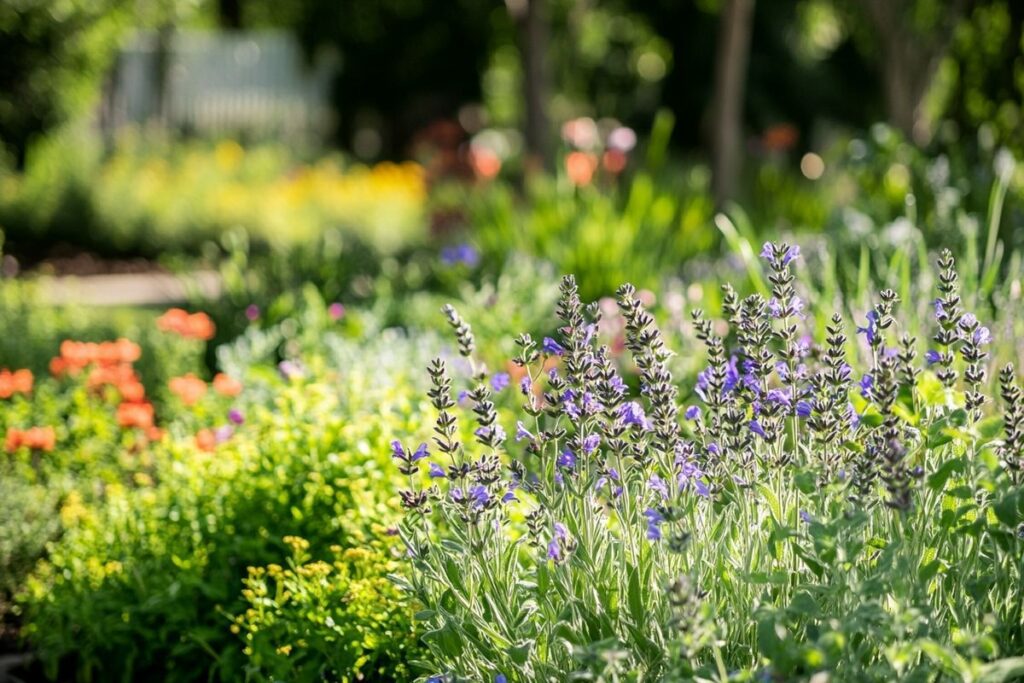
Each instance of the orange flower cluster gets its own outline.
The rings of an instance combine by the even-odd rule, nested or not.
[[[181,308],[170,308],[155,321],[159,329],[163,331],[176,333],[183,337],[207,341],[214,337],[216,328],[210,317],[204,311],[191,314]]]
[[[127,339],[122,338],[115,340],[98,343],[66,340],[61,343],[59,356],[50,361],[51,374],[58,377],[66,374],[74,376],[90,365],[109,367],[120,365],[130,365],[141,357],[141,349],[139,345]]]
[[[239,395],[243,388],[241,382],[223,373],[218,373],[214,378],[212,384],[215,391],[222,396],[229,397],[233,397]]]
[[[24,430],[13,428],[9,428],[6,435],[5,446],[6,450],[12,453],[22,447],[47,452],[52,451],[56,443],[56,434],[53,427],[33,427]]]
[[[6,369],[0,369],[0,399],[7,399],[18,393],[27,394],[31,392],[34,384],[34,377],[32,372],[27,369],[21,369],[13,371]]]
[[[169,384],[170,391],[180,398],[185,405],[190,406],[198,402],[207,393],[207,385],[203,380],[197,377],[193,373],[189,373],[183,376],[170,379]]]
[[[141,347],[128,339],[121,338],[115,341],[96,343],[66,340],[61,343],[59,356],[50,361],[50,370],[56,376],[68,375],[77,376],[88,367],[87,385],[90,389],[99,390],[108,385],[117,388],[121,400],[117,410],[118,424],[123,428],[137,428],[147,430],[151,438],[157,437],[160,431],[154,427],[153,406],[146,400],[145,389],[133,367],[133,363],[141,357]]]

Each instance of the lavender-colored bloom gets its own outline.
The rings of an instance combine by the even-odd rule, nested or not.
[[[718,444],[713,442],[707,446],[707,450],[709,454],[716,456],[716,457],[721,455],[721,449]]]
[[[452,487],[449,494],[453,501],[457,503],[461,503],[464,499],[464,495],[461,487]]]
[[[794,260],[800,257],[800,248],[797,244],[789,247],[783,257],[783,265],[788,265]]]
[[[649,508],[643,513],[647,520],[647,532],[646,536],[648,540],[655,541],[661,540],[662,536],[660,524],[664,522],[664,516],[653,508]]]
[[[429,462],[429,476],[432,478],[444,478],[446,475],[443,468],[435,462]]]
[[[780,389],[770,389],[766,395],[766,400],[769,402],[785,408],[789,408],[791,404],[791,399],[788,393]]]
[[[479,509],[486,507],[491,502],[491,496],[486,487],[482,485],[476,485],[470,489],[469,494],[472,499],[472,507]]]
[[[735,355],[731,356],[726,368],[725,379],[723,390],[725,392],[729,392],[733,390],[739,382],[741,378],[737,366],[738,359]]]
[[[565,547],[569,540],[569,535],[567,529],[563,524],[556,522],[554,525],[554,533],[552,538],[548,545],[547,557],[557,563],[562,562],[565,558]]]
[[[992,339],[991,333],[988,327],[980,326],[974,333],[973,340],[976,345],[986,345],[990,343]]]
[[[460,390],[457,396],[457,401],[458,405],[465,408],[469,406],[470,402],[470,394],[468,390]]]
[[[661,499],[667,499],[669,495],[669,490],[665,481],[656,474],[652,474],[648,482],[648,486],[651,490],[660,495]]]
[[[592,454],[598,447],[600,443],[600,435],[594,434],[586,437],[583,441],[583,452],[587,455]]]
[[[963,314],[959,321],[959,325],[962,329],[967,330],[975,327],[978,323],[977,317],[972,313],[967,312]]]
[[[861,379],[859,383],[860,391],[861,395],[866,399],[870,397],[870,394],[873,387],[873,378],[871,374],[867,373]]]
[[[770,241],[765,241],[759,254],[759,257],[771,260],[774,256],[774,246]]]
[[[812,412],[812,408],[811,403],[805,400],[801,400],[797,402],[796,413],[798,417],[806,418],[810,416]]]
[[[935,316],[936,320],[940,322],[946,319],[949,315],[945,312],[944,305],[942,299],[937,299],[933,302],[934,304],[935,312]]]
[[[392,458],[398,460],[405,460],[405,452],[403,447],[400,441],[396,439],[392,441],[390,445],[391,445],[393,453]]]
[[[589,345],[593,338],[596,334],[598,330],[597,325],[592,323],[585,326],[585,333],[583,343],[585,346]]]
[[[214,435],[215,443],[219,444],[227,441],[232,435],[235,429],[230,425],[224,425],[214,429]]]
[[[627,390],[627,386],[622,379],[617,373],[613,373],[609,381],[611,388],[615,391],[620,394],[624,394]]]
[[[557,458],[556,463],[559,467],[570,469],[574,468],[576,463],[576,457],[572,450],[565,448]]]
[[[522,421],[517,421],[516,430],[515,440],[518,442],[524,439],[534,440],[534,435],[530,431],[526,429]]]
[[[507,679],[505,675],[503,674],[497,674],[494,680],[494,683],[507,683]]]
[[[518,498],[516,497],[515,492],[516,484],[510,483],[506,492],[502,497],[501,502],[505,504],[512,502],[518,502]]]
[[[303,377],[304,373],[302,367],[298,362],[289,360],[283,360],[278,365],[278,369],[283,378],[287,380]]]
[[[499,373],[495,373],[491,378],[490,383],[492,388],[495,392],[499,392],[505,389],[510,384],[510,374],[503,372]]]
[[[593,415],[599,413],[603,408],[602,404],[589,392],[585,392],[582,397],[582,406],[585,413],[589,415]]]
[[[502,442],[506,440],[506,434],[503,428],[499,425],[495,425],[492,427],[486,427],[482,426],[475,430],[474,434],[482,440],[490,438],[493,432],[494,439],[497,441]]]
[[[754,433],[762,438],[767,438],[767,435],[759,421],[755,419],[755,420],[750,421],[749,426],[750,430]]]
[[[423,442],[417,447],[416,451],[411,454],[410,458],[410,462],[416,462],[425,458],[429,455],[427,442]]]
[[[330,318],[334,321],[340,320],[345,315],[346,311],[344,305],[339,302],[333,302],[328,307],[327,311]]]
[[[928,365],[931,365],[940,362],[942,358],[942,354],[936,350],[928,350],[924,357]]]
[[[634,401],[630,401],[619,406],[618,412],[620,417],[626,425],[632,425],[646,429],[650,427],[644,411],[638,402]]]
[[[254,304],[249,304],[245,310],[245,315],[247,319],[251,322],[256,321],[260,316],[260,309],[258,305]]]
[[[687,420],[695,420],[699,418],[701,414],[700,408],[695,405],[690,405],[686,410],[684,414]]]
[[[542,343],[542,350],[546,353],[560,356],[565,353],[565,349],[555,340],[549,337],[544,337]]]
[[[877,326],[879,317],[877,311],[872,310],[866,314],[867,322],[865,327],[857,326],[857,333],[859,334],[864,333],[869,344],[874,344],[877,338],[878,330]]]
[[[236,408],[231,408],[228,413],[228,417],[229,421],[236,425],[240,425],[244,423],[245,419],[243,414],[240,410]]]
[[[704,476],[704,472],[694,462],[677,457],[676,463],[679,468],[679,472],[677,476],[677,483],[681,491],[692,487],[697,494],[703,497],[709,497],[711,492],[703,480]]]
[[[530,377],[527,375],[520,380],[519,386],[521,393],[525,396],[530,395],[532,384]]]
[[[595,491],[601,491],[603,487],[613,481],[616,482],[620,481],[620,477],[618,471],[614,468],[609,468],[606,475],[600,477],[595,485]],[[623,487],[620,485],[614,487],[613,494],[616,498],[622,495],[623,491]]]
[[[479,252],[471,245],[466,243],[443,248],[440,255],[442,263],[448,266],[453,266],[462,264],[472,268],[478,264],[480,259]]]
[[[802,521],[807,524],[812,524],[813,520],[812,516],[805,510],[801,510],[799,513],[799,516]]]

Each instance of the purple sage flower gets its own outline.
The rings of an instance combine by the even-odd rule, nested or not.
[[[651,475],[650,479],[648,481],[648,487],[663,499],[667,499],[669,496],[669,490],[666,482],[655,473]]]
[[[661,540],[662,536],[660,525],[664,522],[664,518],[662,514],[653,508],[649,508],[643,513],[647,520],[647,539],[653,541],[657,541]]]
[[[491,378],[490,383],[494,392],[499,392],[505,389],[510,383],[510,374],[503,372],[499,373],[495,373]]]
[[[701,411],[699,407],[695,405],[690,405],[686,410],[684,414],[686,419],[691,421],[698,419],[701,415]]]
[[[749,426],[750,430],[762,438],[767,438],[767,435],[759,421],[755,419],[755,420],[750,421]]]
[[[533,434],[528,430],[527,430],[522,421],[517,421],[515,439],[518,442],[524,439],[534,440],[535,438]]]
[[[925,354],[925,359],[928,365],[932,365],[941,361],[942,359],[942,355],[939,351],[930,349]]]
[[[444,478],[446,475],[443,468],[435,462],[429,462],[429,476],[432,478]]]
[[[630,401],[619,406],[618,411],[619,416],[626,425],[631,425],[640,427],[647,430],[650,426],[643,409],[637,401]]]
[[[586,437],[583,442],[583,450],[584,454],[589,455],[593,453],[598,447],[600,443],[600,435],[593,434]]]
[[[556,341],[549,337],[544,337],[542,343],[542,350],[546,353],[559,356],[563,355],[565,353],[565,349]]]

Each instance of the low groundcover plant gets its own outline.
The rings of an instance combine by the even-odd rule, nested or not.
[[[727,284],[722,292],[727,326],[693,311],[693,330],[709,361],[695,383],[701,403],[682,407],[667,364],[671,354],[632,286],[621,286],[617,297],[640,388],[633,393],[597,342],[598,307],[582,305],[574,278],[562,280],[557,338],[518,337],[522,415],[511,436],[500,423],[470,327],[451,306],[444,309],[470,367],[468,402],[453,399],[453,379],[442,359],[431,362],[429,397],[437,414],[432,445],[393,443],[394,457],[409,486],[401,493],[406,515],[400,527],[410,569],[393,580],[418,600],[428,651],[420,665],[429,681],[509,681],[794,680],[827,671],[840,680],[1009,680],[1024,673],[1024,643],[1020,583],[1024,561],[1024,495],[1021,491],[1024,399],[1011,366],[999,372],[997,397],[986,364],[990,332],[961,302],[957,275],[949,252],[941,254],[933,331],[900,329],[898,296],[885,290],[852,332],[839,314],[830,319],[823,339],[815,341],[792,268],[800,248],[767,242],[761,254],[770,268],[771,297],[741,297]],[[461,405],[472,411],[473,442],[462,442]]]

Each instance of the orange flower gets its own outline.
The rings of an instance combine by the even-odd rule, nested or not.
[[[216,445],[216,438],[214,433],[211,429],[205,428],[200,430],[196,433],[195,440],[196,446],[201,450],[207,452],[212,452]]]
[[[166,431],[156,426],[152,426],[147,430],[146,437],[151,441],[158,441],[162,440],[165,435]]]
[[[184,376],[172,378],[169,382],[169,389],[182,400],[185,405],[191,406],[200,400],[205,394],[207,390],[207,386],[205,382],[197,377],[193,373],[189,373]]]
[[[212,384],[215,391],[222,396],[234,397],[240,394],[242,390],[242,384],[237,380],[223,373],[218,373],[214,378]]]
[[[56,442],[56,434],[53,427],[32,427],[26,430],[21,430],[9,427],[5,441],[5,447],[8,452],[13,452],[22,447],[48,452],[54,449]]]
[[[153,406],[147,402],[124,402],[119,405],[117,411],[117,417],[119,425],[123,428],[133,428],[152,429],[153,425],[154,413]]]
[[[145,396],[145,387],[136,379],[130,379],[117,385],[118,390],[121,396],[123,401],[130,402],[141,402]]]
[[[34,377],[31,371],[27,369],[20,369],[13,372],[3,368],[0,372],[0,399],[4,399],[9,398],[15,394],[20,393],[26,394],[31,392],[34,384]]]
[[[568,154],[565,160],[567,176],[574,185],[581,186],[588,185],[591,181],[597,166],[597,161],[594,155],[578,151]]]
[[[189,314],[181,308],[171,308],[158,318],[156,323],[159,329],[178,334],[183,337],[204,340],[210,340],[215,335],[215,326],[211,319],[206,313],[200,312]]]

